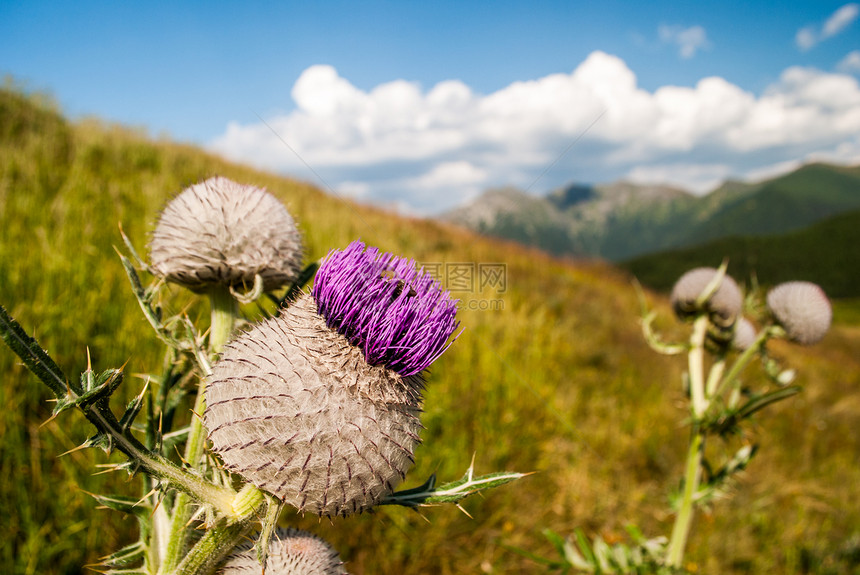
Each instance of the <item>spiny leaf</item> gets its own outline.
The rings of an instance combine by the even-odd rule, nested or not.
[[[139,394],[129,402],[124,413],[120,419],[120,424],[124,433],[130,429],[135,419],[141,410],[148,386],[148,381]]]
[[[120,495],[106,495],[87,492],[86,493],[95,499],[102,506],[128,514],[144,518],[149,516],[152,512],[151,505],[145,501],[142,501],[138,499]]]
[[[461,479],[436,487],[435,475],[431,475],[424,484],[416,488],[396,492],[386,497],[380,504],[385,505],[400,505],[413,508],[421,506],[427,506],[445,503],[452,503],[456,504],[471,495],[506,484],[524,477],[530,474],[514,472],[497,472],[474,478],[471,467]]]
[[[777,402],[792,396],[802,391],[802,387],[794,385],[781,388],[772,391],[755,397],[748,402],[738,410],[738,419],[744,419],[773,403]]]
[[[8,314],[4,307],[0,304],[0,336],[4,341],[22,360],[27,368],[52,390],[58,398],[65,397],[69,388],[70,383],[63,372],[43,348],[12,318]],[[81,393],[76,384],[72,384],[72,392]]]

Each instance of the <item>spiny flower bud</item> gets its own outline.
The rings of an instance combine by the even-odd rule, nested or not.
[[[673,288],[671,296],[671,303],[677,315],[681,318],[686,318],[702,312],[708,312],[713,322],[723,327],[731,326],[741,311],[743,302],[741,291],[735,281],[730,276],[724,276],[720,284],[708,300],[700,306],[699,298],[717,274],[718,270],[706,267],[691,270],[682,275]]]
[[[249,287],[254,284],[256,274],[262,278],[264,290],[270,291],[292,282],[298,275],[302,261],[302,242],[294,220],[281,202],[263,189],[236,183],[226,178],[217,177],[189,187],[173,199],[162,212],[150,242],[151,269],[157,274],[196,292],[203,292],[212,284]]]
[[[321,265],[313,291],[327,291],[320,299],[341,305],[325,307],[310,295],[302,296],[278,317],[259,324],[227,345],[208,382],[205,422],[215,452],[220,455],[226,467],[299,510],[327,516],[346,515],[371,508],[394,490],[414,461],[413,455],[421,425],[418,419],[423,381],[420,372],[445,349],[446,341],[458,324],[453,319],[455,304],[438,284],[428,285],[423,274],[410,274],[400,258],[384,257],[385,265],[368,276],[355,276],[350,270],[367,258],[338,258],[331,255]],[[405,278],[399,292],[383,271]],[[440,343],[428,347],[418,336]],[[414,294],[405,293],[414,285]]]
[[[830,302],[822,289],[814,283],[802,281],[793,281],[777,285],[767,294],[767,304],[777,322],[784,328],[789,339],[802,345],[811,345],[821,340],[829,329],[832,318],[832,310]]]
[[[306,531],[291,528],[277,530],[273,536],[268,548],[268,556],[265,567],[265,575],[344,575],[346,572],[337,552],[324,540]],[[263,573],[263,569],[258,560],[256,550],[250,542],[236,547],[218,571],[218,575],[254,575]]]
[[[755,342],[757,335],[755,327],[747,318],[742,317],[735,323],[732,344],[735,349],[742,351],[747,350]]]

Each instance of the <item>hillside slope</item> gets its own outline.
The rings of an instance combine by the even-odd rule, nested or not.
[[[216,174],[266,187],[288,205],[304,232],[310,260],[357,239],[429,264],[505,264],[507,283],[461,292],[463,333],[430,373],[422,419],[426,429],[405,487],[417,485],[435,472],[440,479],[459,478],[475,455],[476,472],[507,469],[540,472],[464,505],[474,520],[451,507],[430,508],[419,514],[398,507],[331,522],[286,513],[283,522],[315,531],[338,548],[352,574],[543,573],[545,568],[509,550],[510,545],[548,556],[552,549],[540,533],[546,527],[568,534],[576,525],[612,541],[623,535],[625,524],[634,520],[648,534],[666,533],[673,519],[664,513],[666,494],[680,476],[686,437],[679,427],[682,365],[647,350],[639,332],[636,294],[625,276],[607,265],[566,262],[510,243],[498,242],[434,222],[406,219],[327,196],[312,186],[231,164],[187,146],[154,141],[124,129],[90,123],[70,126],[59,114],[16,93],[0,91],[0,126],[20,126],[0,134],[0,301],[53,355],[70,375],[85,368],[88,348],[96,370],[127,364],[127,374],[157,373],[163,360],[158,343],[142,318],[112,246],[120,244],[118,222],[142,252],[162,204],[186,186]],[[857,498],[860,401],[860,328],[841,324],[815,349],[774,348],[775,355],[790,356],[807,389],[802,397],[767,417],[755,438],[764,445],[737,494],[695,523],[689,554],[690,564],[707,573],[790,572],[848,573],[855,569],[860,509],[847,503]],[[4,347],[0,350],[0,515],[0,563],[8,574],[71,574],[132,539],[135,521],[98,508],[84,490],[139,495],[139,479],[116,475],[92,475],[106,455],[88,450],[57,457],[85,440],[90,429],[72,412],[46,423],[51,413],[48,395]],[[205,318],[206,305],[175,290],[177,301],[163,305]],[[130,398],[143,384],[145,376],[127,378],[121,393]],[[652,302],[668,315],[666,301],[651,295]]]
[[[666,291],[670,289],[675,278],[689,268],[715,264],[725,258],[729,259],[731,272],[737,277],[746,280],[754,278],[763,285],[772,285],[793,279],[812,281],[819,284],[833,298],[860,298],[860,250],[856,249],[860,242],[860,211],[851,211],[820,221],[807,228],[785,234],[764,237],[750,236],[718,239],[695,247],[652,254],[617,264],[634,274],[640,282],[654,289]]]

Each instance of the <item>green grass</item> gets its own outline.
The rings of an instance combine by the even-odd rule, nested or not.
[[[285,521],[326,537],[340,552],[352,573],[541,573],[540,566],[506,549],[511,545],[549,556],[552,548],[540,533],[545,526],[565,534],[578,526],[611,540],[619,538],[628,522],[635,521],[649,536],[668,532],[673,518],[665,512],[666,494],[680,476],[686,437],[679,409],[681,364],[648,351],[638,330],[636,294],[626,275],[606,265],[564,261],[508,243],[496,242],[431,222],[401,218],[334,198],[309,185],[231,164],[187,146],[153,141],[128,130],[92,122],[70,125],[49,108],[11,90],[0,95],[0,301],[52,354],[69,375],[84,369],[88,347],[96,370],[125,364],[130,374],[160,369],[160,347],[139,312],[112,246],[120,245],[119,222],[142,252],[161,206],[184,187],[215,174],[266,187],[288,205],[303,230],[311,259],[357,239],[426,262],[504,262],[509,282],[502,311],[462,311],[463,334],[430,373],[425,404],[423,442],[406,486],[418,485],[433,471],[442,479],[459,478],[475,453],[476,471],[537,471],[532,476],[464,504],[474,520],[451,507],[426,509],[422,515],[398,507],[331,522],[286,513]],[[805,394],[763,417],[755,437],[763,446],[735,494],[695,521],[689,550],[690,562],[706,573],[849,573],[856,570],[860,518],[857,420],[860,415],[860,334],[854,308],[817,347],[805,350],[776,345],[773,352],[799,368]],[[74,412],[42,425],[50,416],[49,395],[7,349],[0,351],[0,517],[0,563],[8,573],[75,573],[134,537],[135,521],[97,507],[83,490],[139,493],[138,478],[93,474],[107,459],[101,452],[79,451],[57,458],[87,438],[90,429]],[[662,296],[648,296],[666,317],[660,324],[679,334]],[[205,314],[205,302],[181,297],[193,318]],[[122,393],[127,397],[139,390],[143,380],[129,377]],[[498,297],[490,291],[467,298]]]

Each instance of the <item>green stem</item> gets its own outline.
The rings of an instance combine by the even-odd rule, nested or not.
[[[697,422],[708,408],[708,402],[705,396],[705,386],[703,369],[704,357],[704,345],[709,321],[707,315],[701,315],[695,321],[690,341],[691,348],[688,354],[688,372],[693,415]]]
[[[209,340],[209,346],[211,354],[219,354],[232,333],[238,314],[238,304],[227,286],[215,286],[210,290],[209,295],[211,311],[211,322]]]
[[[687,457],[682,500],[677,514],[667,552],[667,564],[671,567],[681,567],[685,548],[692,522],[696,500],[696,496],[701,478],[701,466],[704,448],[704,435],[698,425],[694,425]]]
[[[715,395],[721,395],[729,386],[733,384],[742,371],[759,352],[766,341],[771,337],[778,334],[778,329],[771,326],[762,330],[754,342],[745,350],[741,354],[736,360],[716,390]]]
[[[122,433],[119,424],[110,412],[102,412],[94,406],[90,406],[83,414],[99,429],[109,434],[116,447],[152,475],[168,482],[171,486],[184,493],[191,495],[200,502],[209,503],[217,510],[229,514],[233,513],[232,502],[235,494],[232,490],[217,486],[180,468],[162,457],[149,451],[135,439]]]
[[[214,286],[209,293],[211,316],[209,339],[210,355],[218,355],[229,338],[238,316],[238,304],[226,286]],[[184,556],[188,543],[188,525],[193,513],[192,502],[186,495],[179,493],[176,498],[171,526],[167,553],[162,568],[162,573],[172,573]],[[206,435],[203,423],[203,414],[205,410],[205,386],[208,372],[201,375],[191,421],[184,457],[187,464],[195,468],[199,468],[203,458]],[[205,358],[200,363],[205,366],[209,364]]]
[[[208,530],[187,554],[179,565],[173,570],[169,572],[173,575],[208,575],[214,572],[233,549],[250,533],[253,524],[250,517],[246,520],[230,524],[222,519],[218,524]]]
[[[716,396],[715,393],[719,386],[723,374],[725,370],[726,364],[725,357],[721,354],[713,364],[709,372],[706,384],[706,398],[709,402]]]
[[[207,530],[201,539],[188,552],[176,568],[164,572],[173,575],[210,575],[221,564],[224,559],[250,532],[254,521],[260,517],[267,502],[262,492],[252,485],[248,484],[237,495],[233,502],[233,516],[219,519],[215,526]]]

